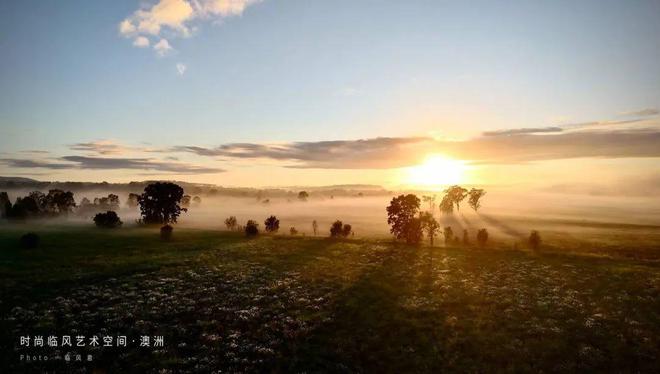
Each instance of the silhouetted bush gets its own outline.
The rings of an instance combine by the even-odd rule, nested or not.
[[[489,235],[487,229],[483,228],[484,229],[479,229],[477,233],[477,241],[479,245],[483,246],[487,243]]]
[[[97,227],[110,228],[115,228],[121,226],[122,222],[116,212],[112,211],[108,211],[104,213],[100,213],[96,214],[93,220]]]
[[[333,237],[348,237],[352,232],[352,226],[349,224],[343,224],[343,222],[339,220],[337,220],[331,225],[330,232],[330,236]]]
[[[231,216],[226,219],[225,220],[224,222],[228,230],[234,231],[237,229],[238,225],[237,220],[235,216]]]
[[[40,241],[40,237],[37,234],[33,233],[28,233],[21,236],[21,237],[19,241],[20,247],[24,249],[33,249],[38,247]]]
[[[291,227],[290,229],[290,233],[293,237],[294,236],[298,234],[298,230],[294,227]]]
[[[271,216],[266,219],[264,223],[266,232],[273,233],[274,233],[278,232],[279,228],[280,221],[278,220],[276,216]]]
[[[529,237],[529,244],[532,249],[537,250],[539,247],[541,243],[541,238],[539,232],[535,230],[532,230]]]
[[[173,227],[170,225],[165,225],[160,228],[160,236],[162,240],[170,240],[172,236],[173,231]]]
[[[246,236],[250,237],[257,236],[259,232],[258,228],[258,224],[253,220],[248,220],[245,226],[245,232]]]

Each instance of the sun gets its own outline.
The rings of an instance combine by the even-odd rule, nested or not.
[[[440,155],[432,155],[427,158],[423,164],[408,168],[407,171],[408,172],[407,179],[408,183],[419,186],[438,187],[449,185],[458,184],[463,181],[465,172],[467,169],[465,162],[448,158]]]

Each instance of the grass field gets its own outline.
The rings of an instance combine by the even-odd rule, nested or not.
[[[53,370],[86,372],[92,369],[135,371],[208,372],[212,369],[233,372],[415,372],[466,371],[553,372],[557,371],[660,372],[660,264],[655,261],[485,248],[406,247],[387,240],[335,240],[308,237],[264,236],[249,240],[238,234],[210,230],[176,229],[172,242],[162,242],[153,228],[126,228],[118,230],[49,227],[38,229],[43,244],[35,250],[18,249],[17,238],[29,228],[11,225],[0,229],[0,299],[2,372]],[[164,347],[30,348],[29,354],[62,355],[67,352],[93,354],[93,362],[66,362],[60,359],[27,363],[18,359],[27,350],[18,346],[19,335],[127,335],[131,340],[143,335],[164,335]]]

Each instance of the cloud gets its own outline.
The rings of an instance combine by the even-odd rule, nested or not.
[[[519,134],[515,136],[498,136],[482,137],[460,141],[438,140],[426,137],[373,138],[369,139],[308,142],[299,142],[280,144],[232,143],[212,148],[193,146],[183,146],[175,147],[169,151],[193,153],[200,156],[219,157],[234,159],[269,159],[283,162],[285,167],[296,168],[360,169],[380,169],[404,167],[419,164],[428,154],[440,154],[457,159],[484,164],[507,163],[520,163],[534,161],[588,157],[611,158],[644,157],[660,157],[660,132],[656,129],[567,132],[552,135]]]
[[[625,116],[629,116],[646,117],[655,116],[659,114],[660,114],[660,110],[653,108],[640,109],[642,110],[624,112],[620,113],[620,115]]]
[[[58,161],[65,161],[66,163],[60,162],[40,161],[20,159],[0,159],[0,162],[10,167],[17,168],[36,168],[57,170],[70,169],[114,170],[127,169],[147,170],[177,174],[207,174],[224,172],[225,170],[218,168],[204,167],[181,163],[156,161],[148,158],[111,158],[78,156],[65,156],[58,159]]]
[[[141,37],[148,36],[160,36],[166,31],[168,35],[186,37],[191,36],[193,31],[196,27],[195,23],[202,20],[211,20],[216,22],[228,17],[241,15],[247,7],[261,0],[160,0],[137,10],[119,23],[118,28],[120,35],[129,38],[135,38],[134,45],[143,48],[145,43],[136,41]]]
[[[504,136],[525,134],[544,133],[550,133],[561,132],[564,130],[560,127],[552,126],[554,127],[532,128],[527,128],[509,129],[483,132],[482,136]]]
[[[144,48],[149,47],[150,43],[148,38],[143,36],[139,36],[134,39],[133,45],[137,47]]]
[[[180,75],[184,75],[187,69],[187,67],[185,64],[181,63],[177,63],[176,65],[177,73]]]
[[[0,159],[0,163],[1,162],[10,167],[17,168],[42,168],[59,170],[60,169],[67,169],[71,167],[71,164],[58,163],[54,163],[42,161],[29,160],[21,159],[16,159],[6,158],[4,159]]]
[[[79,151],[90,152],[96,153],[102,155],[114,155],[124,153],[125,151],[133,149],[113,142],[109,140],[99,140],[97,141],[78,143],[69,146],[70,149]]]
[[[172,48],[167,40],[167,39],[162,38],[164,39],[160,39],[160,41],[153,46],[153,48],[159,56],[163,56],[172,51],[173,48]]]

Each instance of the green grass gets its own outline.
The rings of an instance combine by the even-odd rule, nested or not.
[[[488,372],[591,371],[655,372],[660,368],[660,272],[657,262],[502,250],[494,248],[415,248],[379,240],[334,241],[326,238],[261,237],[249,240],[238,234],[205,230],[175,229],[173,241],[162,243],[155,228],[109,230],[65,227],[30,228],[41,236],[42,245],[36,250],[18,249],[16,240],[28,227],[13,226],[0,229],[0,311],[2,318],[2,365],[12,371],[105,369],[109,371],[167,369],[176,372],[238,371],[351,372],[427,372],[450,371]],[[93,363],[23,363],[16,361],[23,349],[17,347],[20,334],[75,335],[72,331],[85,335],[165,335],[165,348],[83,348],[80,353],[94,353]],[[43,354],[55,354],[52,348],[43,348]]]

